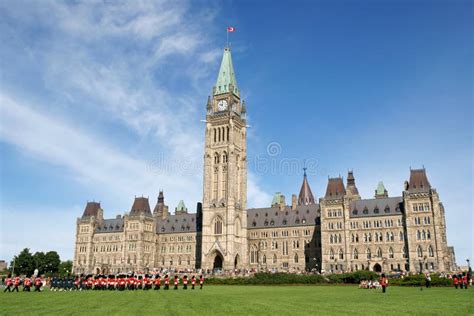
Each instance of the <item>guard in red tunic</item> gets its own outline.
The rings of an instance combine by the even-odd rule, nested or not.
[[[380,279],[379,282],[382,287],[382,292],[384,293],[386,292],[386,288],[388,285],[388,280],[385,275],[386,274],[382,274]]]
[[[165,284],[164,290],[169,290],[169,276],[167,275],[165,275],[165,280],[164,284]]]
[[[21,278],[18,276],[16,276],[13,282],[14,287],[12,291],[15,291],[15,289],[18,293],[19,291],[19,287],[21,283]]]
[[[33,291],[37,292],[41,292],[41,287],[43,284],[42,279],[40,277],[36,277],[34,282],[35,290]]]
[[[186,274],[183,278],[183,289],[185,290],[187,289],[188,281]]]
[[[453,281],[455,289],[458,289],[459,280],[456,274],[455,276],[454,274]]]
[[[191,279],[192,286],[192,290],[196,289],[195,288],[195,286],[196,280],[194,274]]]
[[[465,272],[462,278],[462,282],[463,282],[464,289],[467,289],[468,287],[468,280],[467,275]]]
[[[174,290],[177,290],[178,289],[179,279],[177,275],[175,275],[174,278]]]
[[[202,289],[203,288],[204,278],[202,274],[200,277],[200,289]]]
[[[153,289],[158,290],[160,290],[161,285],[161,281],[160,276],[158,273],[155,277],[155,288]]]
[[[5,281],[6,288],[5,286],[4,292],[9,291],[7,292],[11,292],[11,288],[13,284],[13,279],[12,281],[11,275],[8,275]]]
[[[81,285],[81,278],[78,276],[77,276],[74,282],[74,286],[75,290],[79,290]]]
[[[30,288],[32,284],[32,280],[30,278],[26,277],[24,280],[23,287],[23,291],[27,291],[30,292]]]

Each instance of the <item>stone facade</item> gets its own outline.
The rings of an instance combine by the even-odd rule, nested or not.
[[[197,204],[196,212],[190,214],[182,200],[172,216],[160,191],[155,207],[151,210],[148,198],[136,197],[128,214],[105,220],[100,203],[88,202],[82,216],[76,221],[76,238],[73,268],[75,273],[113,273],[135,271],[145,272],[158,269],[216,269],[231,270],[236,269],[275,270],[292,272],[314,270],[325,272],[337,272],[367,269],[378,271],[450,271],[455,269],[454,249],[447,246],[444,208],[435,189],[431,187],[424,169],[410,171],[410,179],[406,183],[401,196],[390,197],[382,182],[378,184],[374,199],[361,199],[351,170],[344,185],[342,177],[328,179],[326,194],[318,201],[314,198],[305,171],[299,195],[292,195],[291,205],[287,205],[282,193],[276,193],[269,208],[247,209],[247,191],[246,104],[241,99],[233,68],[230,50],[226,47],[212,97],[208,98],[205,133],[203,202]]]

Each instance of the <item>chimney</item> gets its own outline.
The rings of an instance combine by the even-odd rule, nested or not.
[[[293,193],[292,198],[291,210],[296,210],[297,202],[297,197],[295,193],[294,195]]]

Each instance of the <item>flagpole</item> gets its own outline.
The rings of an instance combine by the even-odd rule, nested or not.
[[[226,39],[227,37],[226,43],[226,47],[229,48],[229,31],[230,30],[226,29]]]

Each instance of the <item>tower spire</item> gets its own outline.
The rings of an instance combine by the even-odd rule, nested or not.
[[[302,205],[315,204],[315,201],[311,190],[307,179],[306,169],[308,169],[305,167],[303,168],[304,172],[304,176],[298,199],[298,205]]]
[[[217,80],[213,90],[213,96],[219,95],[225,93],[232,93],[240,98],[240,92],[238,88],[232,61],[231,52],[230,47],[225,47],[223,56]]]

